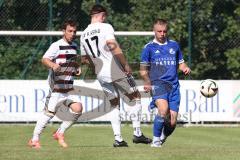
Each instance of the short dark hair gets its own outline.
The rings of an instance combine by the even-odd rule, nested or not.
[[[69,19],[67,20],[65,20],[62,26],[62,28],[64,31],[67,27],[69,25],[73,27],[77,27],[77,23],[73,20]]]
[[[164,19],[158,18],[154,21],[154,25],[157,24],[163,25],[167,25],[168,23],[168,21]]]
[[[90,11],[90,15],[99,14],[97,13],[105,12],[103,13],[107,14],[107,12],[106,8],[99,4],[95,4],[97,5],[94,5]]]

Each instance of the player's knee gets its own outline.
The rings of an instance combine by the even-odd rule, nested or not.
[[[44,110],[44,114],[50,117],[54,117],[55,116],[55,112],[49,111],[46,107]]]
[[[72,112],[78,113],[78,114],[82,113],[83,108],[81,103],[73,103],[70,105],[70,109],[71,107]]]
[[[165,117],[167,117],[165,112],[158,112],[161,117],[165,119],[167,118]]]
[[[120,98],[115,98],[110,100],[109,99],[111,106],[118,106],[120,102]]]
[[[162,108],[158,107],[158,113],[161,117],[166,119],[168,114],[168,110],[161,107]]]

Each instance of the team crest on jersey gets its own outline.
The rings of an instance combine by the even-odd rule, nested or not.
[[[177,52],[172,48],[170,48],[169,51],[170,54],[175,54]]]

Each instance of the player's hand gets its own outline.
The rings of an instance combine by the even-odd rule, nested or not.
[[[131,75],[132,74],[132,70],[130,66],[127,64],[124,66],[124,70],[127,75]]]
[[[53,71],[56,72],[60,71],[61,67],[60,65],[55,63],[52,67]]]
[[[81,67],[77,68],[75,75],[78,76],[80,76],[81,72],[81,68],[79,68]]]
[[[192,70],[188,67],[186,67],[183,71],[184,75],[189,75],[191,71]]]
[[[149,82],[144,82],[144,91],[146,92],[150,92],[152,89],[151,83]]]

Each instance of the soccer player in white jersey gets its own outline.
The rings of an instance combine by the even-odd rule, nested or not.
[[[67,147],[67,144],[64,140],[64,132],[78,119],[82,112],[82,105],[80,101],[80,97],[77,95],[71,94],[71,91],[73,91],[73,87],[74,75],[80,75],[81,70],[79,66],[76,62],[77,50],[77,45],[73,41],[75,37],[76,33],[76,23],[71,20],[66,20],[63,26],[63,38],[51,44],[49,48],[45,53],[42,59],[42,63],[49,69],[49,74],[48,78],[50,87],[49,94],[46,99],[45,108],[36,124],[33,134],[33,136],[28,143],[29,146],[33,148],[40,148],[40,135],[47,124],[54,116],[57,110],[57,105],[62,101],[66,106],[70,107],[70,110],[73,115],[73,118],[67,119],[62,122],[59,128],[53,135],[54,139],[58,140],[59,145],[63,147]]]
[[[178,44],[176,41],[171,40],[167,39],[168,23],[165,19],[156,19],[153,26],[153,30],[155,34],[154,40],[145,45],[144,49],[142,50],[141,57],[140,74],[144,81],[144,90],[148,92],[152,90],[152,99],[151,108],[157,108],[158,112],[154,119],[153,128],[153,140],[152,147],[160,147],[165,141],[167,137],[171,135],[174,130],[176,126],[180,102],[180,87],[178,79],[178,69],[182,71],[186,75],[190,74],[190,69],[184,61],[182,53]],[[170,120],[166,117],[170,114]]]
[[[140,94],[136,87],[135,81],[131,75],[131,69],[124,56],[120,47],[115,39],[113,27],[109,24],[104,22],[107,16],[107,11],[103,6],[99,5],[94,5],[90,12],[91,18],[91,22],[88,26],[83,32],[81,36],[81,52],[83,63],[90,63],[95,66],[95,72],[100,83],[106,96],[109,100],[112,107],[111,116],[111,122],[115,138],[113,146],[116,147],[126,147],[129,145],[123,139],[121,135],[121,131],[120,127],[121,123],[119,105],[120,98],[119,91],[128,96],[130,100],[135,102],[135,105],[131,107],[130,113],[133,126],[134,130],[133,135],[133,143],[140,143],[149,144],[152,140],[144,136],[140,128],[140,121],[141,107]]]

